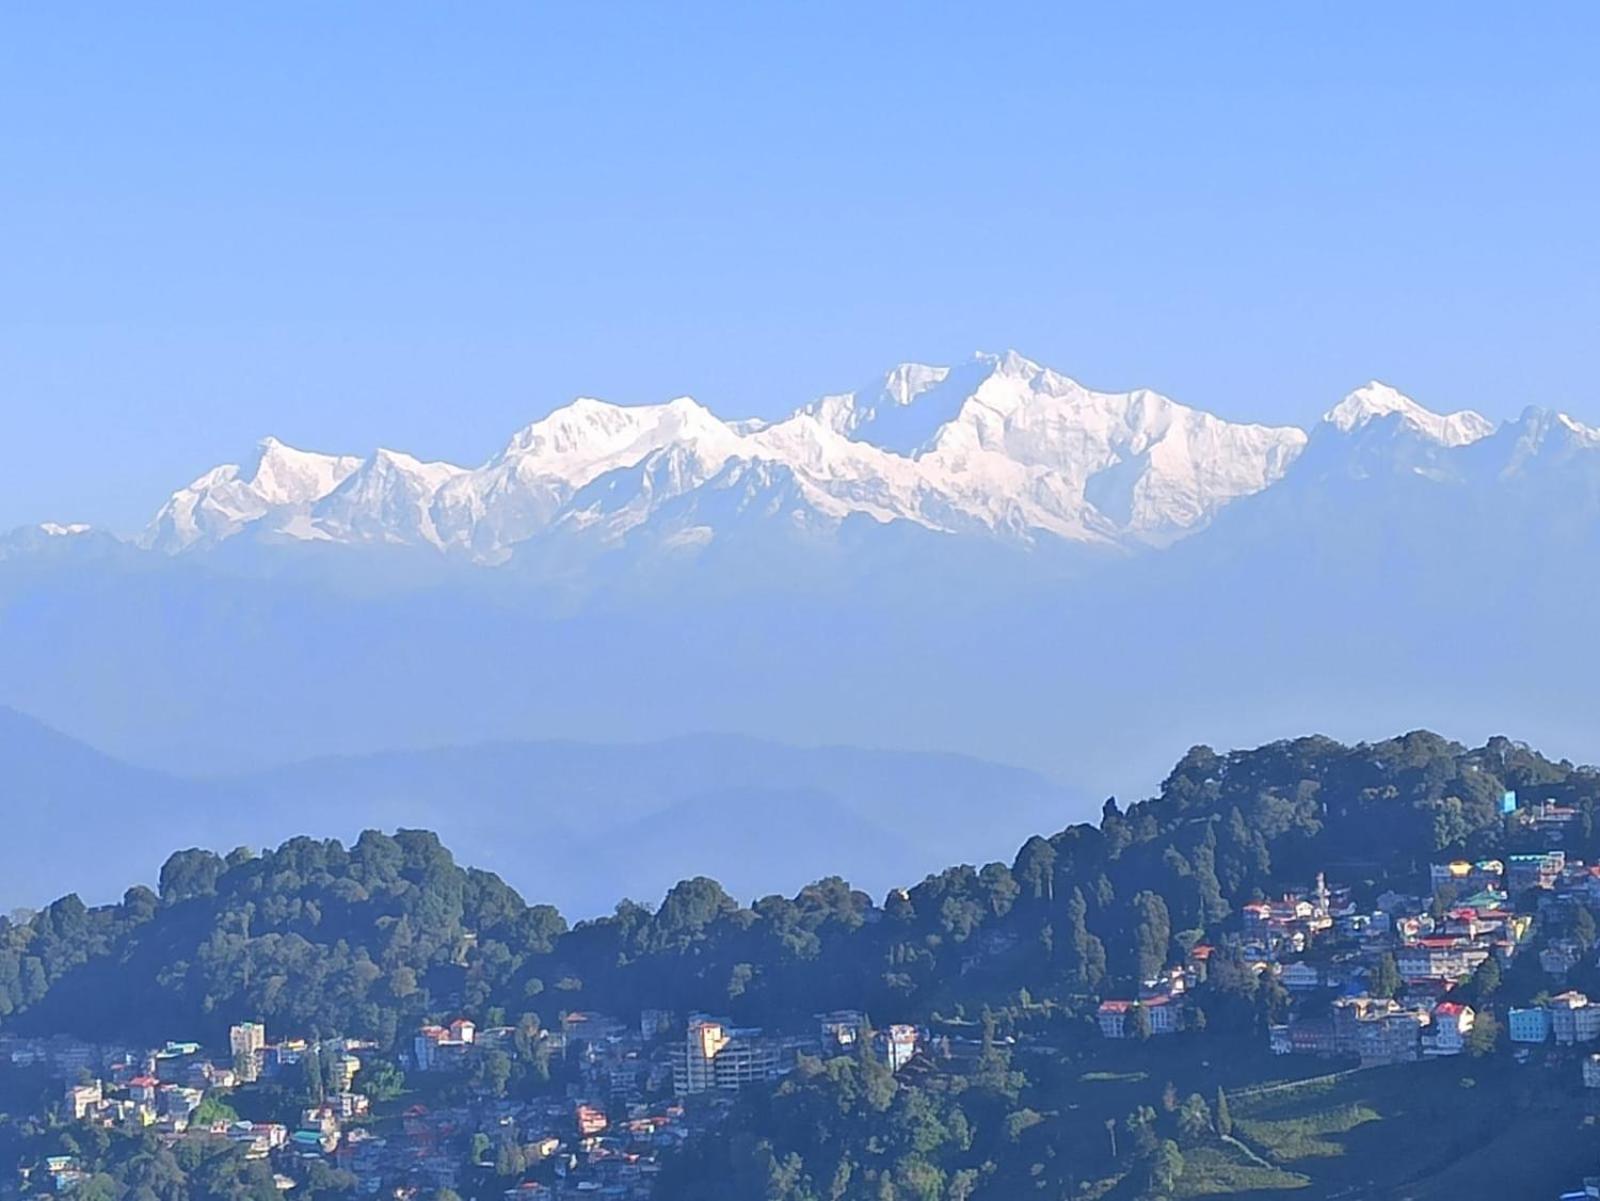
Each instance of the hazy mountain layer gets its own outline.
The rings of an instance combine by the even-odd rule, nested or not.
[[[801,749],[740,738],[696,738],[649,744],[508,743],[313,761],[249,775],[193,780],[128,766],[11,711],[0,709],[0,798],[11,835],[0,843],[0,911],[78,890],[90,902],[112,899],[129,880],[150,881],[174,846],[265,846],[297,833],[350,840],[366,828],[437,827],[524,893],[577,918],[607,911],[623,895],[655,899],[684,875],[713,874],[744,899],[797,887],[838,871],[876,892],[921,876],[955,858],[1004,856],[1030,831],[1063,823],[1087,808],[1078,797],[1032,773],[953,755],[872,752],[840,747]]]

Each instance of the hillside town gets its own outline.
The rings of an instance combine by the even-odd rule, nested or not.
[[[503,1196],[505,1201],[646,1200],[675,1152],[704,1134],[714,1143],[744,1094],[843,1056],[876,1063],[901,1082],[964,1071],[1003,1045],[1031,1056],[1095,1059],[1102,1079],[1145,1075],[1114,1070],[1207,1045],[1207,1005],[1239,993],[1215,987],[1226,971],[1250,981],[1253,1010],[1233,1031],[1259,1065],[1318,1059],[1332,1076],[1494,1054],[1508,1075],[1538,1076],[1542,1088],[1586,1098],[1582,1112],[1600,1119],[1600,863],[1584,863],[1561,845],[1577,811],[1550,801],[1523,808],[1507,793],[1504,813],[1516,848],[1495,857],[1422,859],[1393,872],[1314,871],[1302,885],[1255,893],[1203,929],[1160,937],[1165,963],[1134,988],[1037,1005],[1022,991],[1018,1006],[1038,1012],[1041,1023],[1018,1037],[998,1033],[988,1009],[877,1026],[862,1009],[799,1012],[784,1028],[744,1025],[723,1014],[647,1007],[622,1015],[584,1008],[562,1009],[547,1027],[530,1011],[511,1024],[500,1008],[461,1004],[379,1040],[272,1030],[255,1016],[236,1014],[223,1039],[175,1039],[153,1046],[114,1045],[0,1029],[0,1071],[12,1098],[40,1086],[49,1102],[31,1115],[36,1129],[116,1132],[171,1149],[227,1146],[283,1194],[380,1196],[402,1201]],[[0,1196],[100,1198],[88,1158],[73,1154],[70,1138],[61,1153],[35,1153],[0,1181]],[[960,955],[961,973],[979,973],[1020,953],[1014,934],[1000,929],[972,938]]]
[[[1518,1065],[1536,1062],[1591,1091],[1591,1110],[1600,1112],[1600,1000],[1575,987],[1541,991],[1521,1004],[1500,1000],[1502,981],[1531,955],[1543,980],[1561,981],[1600,967],[1593,911],[1600,907],[1600,864],[1570,859],[1559,845],[1579,811],[1550,801],[1520,808],[1513,792],[1502,803],[1510,824],[1545,847],[1495,858],[1442,860],[1428,864],[1425,892],[1384,891],[1359,903],[1352,888],[1318,873],[1308,886],[1244,905],[1235,922],[1214,941],[1194,944],[1185,962],[1143,982],[1139,995],[1101,1000],[1095,1017],[1102,1037],[1113,1040],[1170,1036],[1201,1025],[1189,1000],[1216,955],[1238,956],[1261,978],[1282,987],[1286,1000],[1284,1020],[1269,1025],[1266,1038],[1272,1054],[1312,1056],[1367,1068],[1488,1052],[1505,1045]],[[1563,1198],[1600,1197],[1600,1176]]]
[[[593,1012],[570,1012],[553,1031],[480,1026],[466,1017],[420,1027],[395,1065],[381,1059],[390,1077],[408,1081],[403,1097],[384,1087],[361,1087],[376,1046],[353,1039],[270,1039],[263,1024],[247,1020],[231,1027],[227,1048],[175,1041],[153,1049],[105,1047],[68,1038],[0,1036],[0,1063],[60,1082],[59,1118],[91,1126],[150,1131],[164,1143],[209,1136],[245,1147],[247,1159],[267,1161],[284,1194],[338,1171],[359,1194],[410,1198],[460,1189],[481,1178],[511,1181],[506,1201],[563,1201],[598,1197],[637,1201],[648,1198],[664,1152],[718,1121],[742,1088],[771,1081],[794,1068],[798,1056],[869,1051],[896,1073],[929,1044],[926,1030],[905,1024],[874,1031],[857,1010],[820,1014],[809,1032],[777,1035],[698,1012],[682,1020],[666,1011],[646,1009],[636,1024]],[[74,1156],[56,1156],[22,1167],[19,1180],[0,1182],[0,1191],[67,1195],[86,1177]],[[560,1066],[536,1100],[513,1100],[505,1095],[505,1065],[517,1055]],[[251,1097],[300,1096],[293,1120],[245,1118]]]
[[[1356,905],[1345,887],[1330,887],[1320,874],[1310,888],[1244,906],[1239,927],[1216,944],[1196,944],[1187,963],[1147,982],[1139,997],[1101,1001],[1097,1015],[1100,1032],[1111,1039],[1174,1034],[1188,1027],[1186,993],[1205,979],[1208,961],[1220,950],[1243,955],[1255,971],[1280,983],[1290,998],[1288,1018],[1267,1031],[1273,1053],[1355,1058],[1368,1067],[1461,1054],[1472,1044],[1474,1030],[1503,1032],[1523,1060],[1534,1046],[1572,1047],[1600,1041],[1600,1004],[1578,990],[1565,990],[1526,1006],[1475,1006],[1461,999],[1474,981],[1499,980],[1528,945],[1539,922],[1576,914],[1600,903],[1600,866],[1571,862],[1556,850],[1500,860],[1450,861],[1431,865],[1431,894],[1382,893],[1371,906]],[[1557,935],[1536,952],[1541,971],[1559,980],[1593,955],[1593,940]],[[1600,1053],[1582,1061],[1584,1085],[1600,1089]],[[1535,896],[1531,913],[1510,899],[1531,892]],[[1496,1036],[1479,1033],[1487,1050]]]

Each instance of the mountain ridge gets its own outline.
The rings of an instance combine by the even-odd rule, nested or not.
[[[980,533],[1027,542],[1041,537],[1112,546],[1160,545],[1201,527],[1222,505],[1278,480],[1307,440],[1299,429],[1230,422],[1148,391],[1099,393],[1015,353],[980,355],[955,368],[901,363],[865,389],[823,397],[777,421],[724,420],[687,396],[657,405],[621,406],[583,396],[516,432],[502,451],[477,468],[427,462],[387,449],[362,460],[299,450],[265,439],[253,467],[223,464],[175,492],[138,540],[144,547],[174,554],[203,550],[246,532],[269,539],[417,544],[491,563],[505,562],[520,544],[538,536],[584,529],[611,543],[648,521],[658,505],[709,485],[725,472],[785,472],[795,483],[785,513],[799,523],[830,526],[858,513],[881,523],[905,521],[944,533]],[[655,468],[621,516],[597,524],[585,509],[568,507],[581,491],[618,472],[638,474],[647,464]]]
[[[824,539],[850,519],[919,526],[936,534],[986,538],[1033,549],[1050,544],[1128,554],[1167,547],[1207,530],[1221,513],[1245,499],[1286,486],[1309,449],[1332,440],[1365,444],[1363,472],[1403,445],[1404,469],[1452,479],[1459,464],[1514,425],[1530,428],[1501,466],[1510,474],[1558,442],[1565,455],[1600,449],[1600,434],[1562,414],[1533,409],[1499,426],[1472,410],[1437,413],[1377,379],[1350,391],[1310,429],[1230,421],[1146,389],[1099,392],[1011,350],[947,366],[903,362],[855,391],[824,395],[775,421],[724,419],[688,396],[657,404],[621,405],[582,396],[516,431],[501,450],[476,468],[429,460],[383,447],[366,457],[303,451],[267,436],[244,464],[222,464],[174,492],[134,542],[173,557],[200,554],[237,539],[265,548],[300,543],[415,548],[481,565],[548,559],[547,543],[567,558],[595,560],[638,541],[663,553],[696,554],[741,523],[765,518]]]

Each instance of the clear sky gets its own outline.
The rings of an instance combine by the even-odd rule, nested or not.
[[[579,392],[632,403],[691,393],[726,415],[770,414],[906,359],[945,361],[1009,345],[1097,387],[1150,386],[1234,418],[1306,422],[1367,377],[1385,378],[1434,407],[1473,405],[1499,418],[1542,402],[1600,423],[1600,84],[1600,5],[735,3],[207,4],[11,4],[0,15],[0,527],[51,518],[136,527],[170,490],[270,433],[318,449],[365,452],[379,444],[463,462],[481,462],[518,427]]]

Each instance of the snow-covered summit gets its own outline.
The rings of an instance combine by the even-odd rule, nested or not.
[[[651,452],[677,441],[717,441],[735,437],[726,424],[692,398],[681,397],[660,405],[623,406],[591,398],[579,398],[519,432],[489,467],[509,468],[523,478],[552,477],[578,488],[608,470],[634,464]]]
[[[214,468],[173,494],[153,520],[140,541],[145,546],[173,553],[195,546],[219,543],[273,513],[306,507],[328,495],[363,464],[358,456],[338,456],[298,450],[271,436],[262,440],[248,466],[228,464]]]
[[[1350,393],[1323,416],[1323,423],[1343,433],[1350,433],[1396,414],[1403,427],[1447,447],[1468,445],[1492,434],[1496,427],[1489,419],[1472,410],[1464,410],[1449,414],[1439,414],[1425,408],[1391,386],[1374,380]]]

